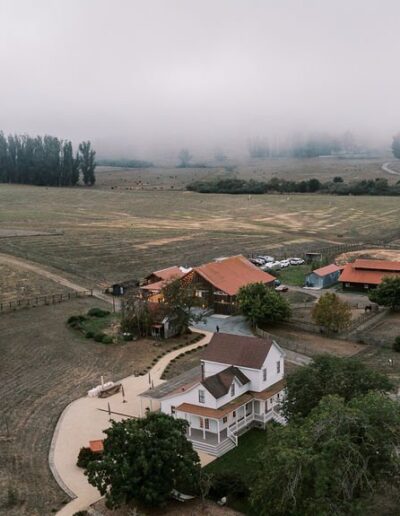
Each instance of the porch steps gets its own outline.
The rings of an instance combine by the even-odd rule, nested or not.
[[[219,445],[209,445],[209,444],[197,441],[191,441],[195,450],[202,451],[208,454],[216,456],[220,456],[229,451],[235,447],[235,445],[232,440],[228,438],[223,440]]]

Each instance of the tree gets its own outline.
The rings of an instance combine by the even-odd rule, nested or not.
[[[108,507],[115,508],[135,500],[149,506],[159,506],[165,504],[172,490],[178,488],[183,485],[187,488],[196,488],[200,475],[200,460],[186,436],[188,424],[185,420],[177,419],[163,413],[154,413],[148,412],[145,418],[137,419],[126,419],[120,422],[113,421],[111,427],[105,431],[107,437],[104,441],[104,450],[101,459],[90,462],[85,473],[88,477],[89,483],[96,487],[105,498]]]
[[[338,395],[347,402],[357,396],[366,394],[371,390],[386,392],[392,390],[392,384],[386,376],[365,366],[362,362],[351,358],[341,358],[328,355],[321,355],[314,358],[312,363],[297,369],[294,373],[287,377],[287,385],[286,396],[282,408],[289,421],[294,419],[306,417],[312,409],[316,407],[321,399],[327,395]]]
[[[348,327],[351,321],[351,308],[349,304],[341,300],[335,293],[327,292],[326,294],[322,295],[314,306],[312,313],[313,320],[319,325],[325,327],[328,331],[333,332],[341,331]]]
[[[398,133],[393,137],[392,146],[392,151],[395,158],[400,159],[400,133]]]
[[[255,478],[252,484],[250,501],[256,514],[265,516],[364,515],[371,494],[379,493],[381,484],[386,482],[398,488],[400,476],[400,462],[397,450],[400,445],[400,411],[398,403],[379,393],[373,392],[347,402],[336,396],[325,397],[303,422],[269,429],[268,444],[260,454],[255,469]]]
[[[272,288],[262,283],[254,283],[243,287],[238,291],[237,299],[241,312],[247,317],[253,326],[264,322],[269,323],[274,323],[289,319],[291,315],[291,310],[289,302]]]
[[[192,159],[192,155],[190,153],[188,149],[185,148],[181,150],[178,156],[178,158],[180,162],[179,167],[186,168],[189,164]]]
[[[185,332],[192,322],[199,322],[204,319],[204,311],[194,312],[193,309],[199,305],[198,300],[195,295],[195,290],[191,284],[187,284],[179,279],[176,279],[166,284],[162,290],[162,304],[164,307],[167,314],[174,319],[174,324],[178,329],[181,334]]]
[[[122,311],[121,330],[124,332],[128,332],[143,337],[150,335],[153,322],[153,314],[149,311],[149,306],[146,300],[139,299],[134,292],[133,295],[125,297],[122,303]]]
[[[80,169],[82,173],[83,179],[84,184],[91,186],[95,183],[95,170],[96,166],[95,157],[96,153],[91,147],[91,141],[83,142],[79,145],[79,157]]]
[[[383,306],[387,306],[394,310],[400,306],[400,277],[385,277],[380,285],[375,289],[369,292],[368,296],[371,301]]]

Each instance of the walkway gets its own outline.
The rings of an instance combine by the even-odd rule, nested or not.
[[[161,375],[168,363],[182,352],[196,348],[209,342],[212,333],[202,331],[207,334],[201,341],[171,352],[161,358],[148,375],[136,377],[132,375],[122,380],[127,403],[123,403],[122,395],[118,394],[106,399],[84,397],[76,400],[66,407],[57,424],[53,437],[49,459],[50,467],[58,483],[71,496],[77,496],[57,513],[60,516],[71,516],[76,512],[84,509],[101,498],[98,490],[89,484],[81,469],[76,466],[76,461],[80,448],[88,445],[89,440],[101,439],[105,437],[103,430],[110,426],[108,408],[117,413],[110,416],[116,421],[120,421],[129,416],[138,417],[142,414],[146,406],[145,399],[142,406],[138,395],[149,388],[150,381],[155,387],[163,382]],[[199,455],[204,465],[212,459],[207,454]]]

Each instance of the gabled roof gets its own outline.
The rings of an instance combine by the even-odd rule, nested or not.
[[[398,261],[377,260],[369,259],[358,259],[352,264],[355,269],[362,269],[382,271],[400,272],[400,262]]]
[[[186,272],[182,271],[181,267],[176,266],[172,266],[158,271],[156,271],[151,274],[165,281],[167,280],[176,279],[184,276]]]
[[[313,273],[321,277],[325,276],[332,273],[337,272],[341,270],[336,264],[331,264],[314,270]]]
[[[241,255],[238,255],[215,262],[211,262],[194,268],[197,274],[198,274],[217,289],[222,291],[229,295],[236,295],[241,287],[245,286],[252,283],[270,283],[274,281],[275,277],[262,271]]]
[[[214,375],[207,377],[201,382],[204,387],[217,399],[227,394],[235,378],[243,385],[245,385],[250,382],[246,375],[235,366],[230,366],[224,370]]]
[[[206,361],[210,361],[225,364],[231,364],[240,367],[240,366],[255,369],[261,368],[272,346],[272,339],[263,339],[255,337],[250,337],[226,334],[222,333],[215,333],[211,339],[203,354],[202,359]]]
[[[355,263],[346,264],[339,278],[339,282],[350,283],[367,284],[374,285],[378,285],[382,282],[385,277],[393,277],[400,276],[400,272],[395,272],[370,269],[358,268],[354,267]]]

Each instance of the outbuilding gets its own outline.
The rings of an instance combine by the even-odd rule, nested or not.
[[[327,288],[337,283],[340,275],[341,269],[335,264],[332,264],[316,269],[306,276],[305,286],[320,289]]]

